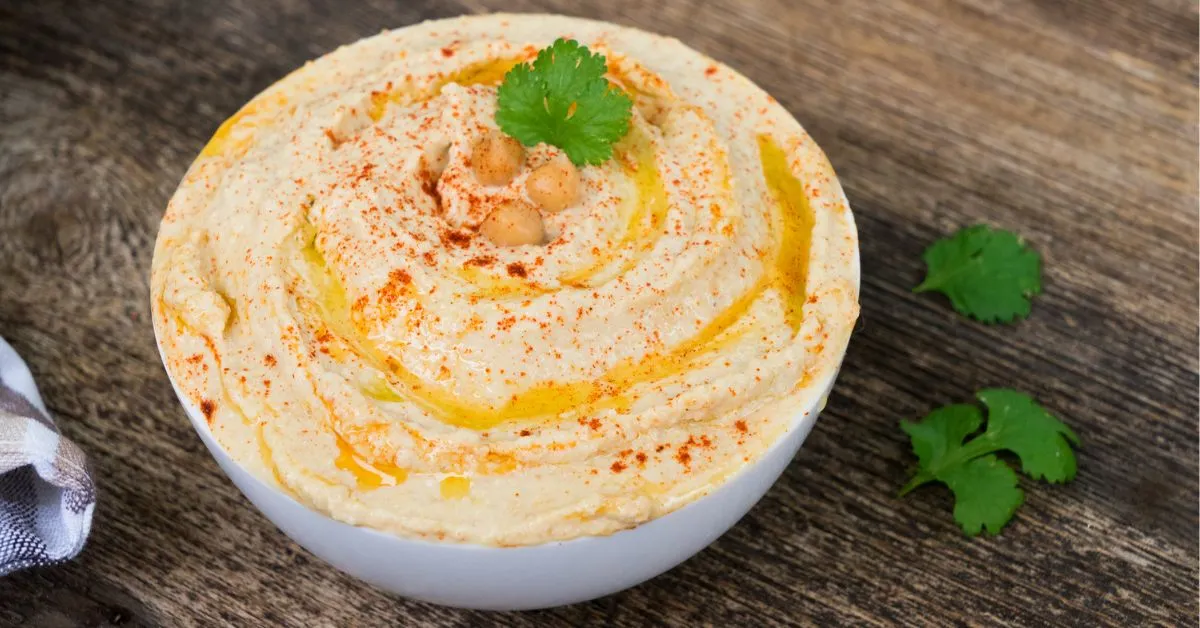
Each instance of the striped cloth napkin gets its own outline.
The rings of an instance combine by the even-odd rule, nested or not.
[[[60,435],[40,398],[28,368],[7,342],[0,338],[0,576],[28,567],[49,565],[73,558],[82,548],[90,529],[96,498],[95,488],[83,452],[73,443]]]

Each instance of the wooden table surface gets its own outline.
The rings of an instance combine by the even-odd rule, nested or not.
[[[506,625],[834,625],[1184,625],[1197,618],[1198,521],[1197,418],[1197,9],[1194,0],[749,0],[735,4],[694,0],[611,0],[588,7],[566,0],[287,1],[19,1],[0,4],[0,331],[27,360],[62,428],[91,454],[101,493],[91,538],[77,562],[0,579],[0,625]],[[763,501],[727,535],[686,564],[637,588],[590,603],[540,612],[490,615],[446,609],[392,597],[333,570],[295,545],[253,509],[219,470],[191,429],[158,362],[149,320],[147,277],[158,220],[180,176],[218,123],[261,89],[310,58],[367,35],[430,18],[500,9],[577,13],[667,33],[736,68],[777,96],[820,143],[839,172],[856,215],[863,246],[862,320],[830,404],[797,458]],[[1026,482],[1028,502],[1000,537],[968,539],[952,523],[949,493],[938,487],[895,498],[914,460],[897,422],[996,385],[1028,390],[1081,435],[1078,481],[1062,487]],[[922,275],[922,248],[953,229],[982,221],[1022,232],[1045,256],[1046,288],[1029,321],[990,328],[961,319],[938,296],[909,294]]]

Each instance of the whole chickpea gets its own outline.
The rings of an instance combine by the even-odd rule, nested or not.
[[[537,209],[526,203],[517,201],[506,201],[493,210],[483,221],[480,226],[480,232],[497,246],[508,247],[532,244],[542,244],[545,240],[545,230],[543,221]]]
[[[494,186],[507,184],[519,171],[524,160],[524,149],[517,140],[499,131],[488,131],[473,143],[471,163],[477,180],[484,185]]]
[[[578,199],[580,183],[580,174],[576,167],[565,159],[557,159],[537,167],[528,177],[525,184],[527,196],[545,210],[552,213],[559,212],[574,204]]]

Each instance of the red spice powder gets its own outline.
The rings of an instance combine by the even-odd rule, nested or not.
[[[443,239],[447,242],[461,248],[466,248],[470,243],[472,238],[470,234],[457,231],[451,231],[443,233]]]
[[[213,401],[206,399],[202,399],[200,403],[200,407],[206,418],[207,422],[211,424],[216,407],[215,403]]]
[[[357,184],[369,178],[375,166],[371,163],[366,163],[356,172],[352,173],[352,187],[357,187]]]
[[[437,186],[437,182],[431,173],[423,173],[421,186],[424,193],[428,196],[440,207],[442,202],[441,196]]]
[[[406,271],[402,269],[395,269],[389,273],[388,282],[379,292],[380,296],[379,299],[381,303],[395,303],[407,289],[407,286],[411,284],[411,275]]]
[[[487,267],[494,263],[496,260],[495,256],[486,255],[482,256],[477,256],[472,258],[464,263],[464,266],[471,267],[471,266],[482,267]]]

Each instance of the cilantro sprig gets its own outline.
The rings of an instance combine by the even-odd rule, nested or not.
[[[508,72],[499,88],[496,121],[502,131],[529,147],[543,142],[561,148],[575,165],[598,164],[611,158],[613,144],[628,132],[631,116],[632,100],[606,79],[607,65],[604,55],[592,53],[577,41],[559,38],[550,46],[540,51],[532,64],[519,64]]]
[[[928,268],[926,279],[912,290],[916,292],[938,291],[947,296],[955,310],[964,315],[985,323],[1008,322],[1029,316],[1032,297],[1041,293],[1041,259],[1038,253],[1027,247],[1023,240],[1014,233],[979,225],[966,228],[931,245],[922,256]]]
[[[987,389],[976,394],[989,411],[987,429],[967,442],[967,437],[978,432],[984,417],[977,406],[964,404],[946,406],[932,412],[919,422],[901,421],[901,427],[909,436],[919,464],[914,476],[900,491],[900,497],[929,482],[941,482],[949,487],[955,498],[954,517],[967,535],[974,536],[985,530],[991,535],[997,534],[1009,521],[1024,499],[1024,493],[1018,486],[1018,476],[1011,467],[994,454],[1001,451],[1011,452],[1019,458],[1022,470],[1031,477],[1054,483],[1064,483],[1075,478],[1077,467],[1072,447],[1080,441],[1070,428],[1048,413],[1028,395],[1009,389]]]

